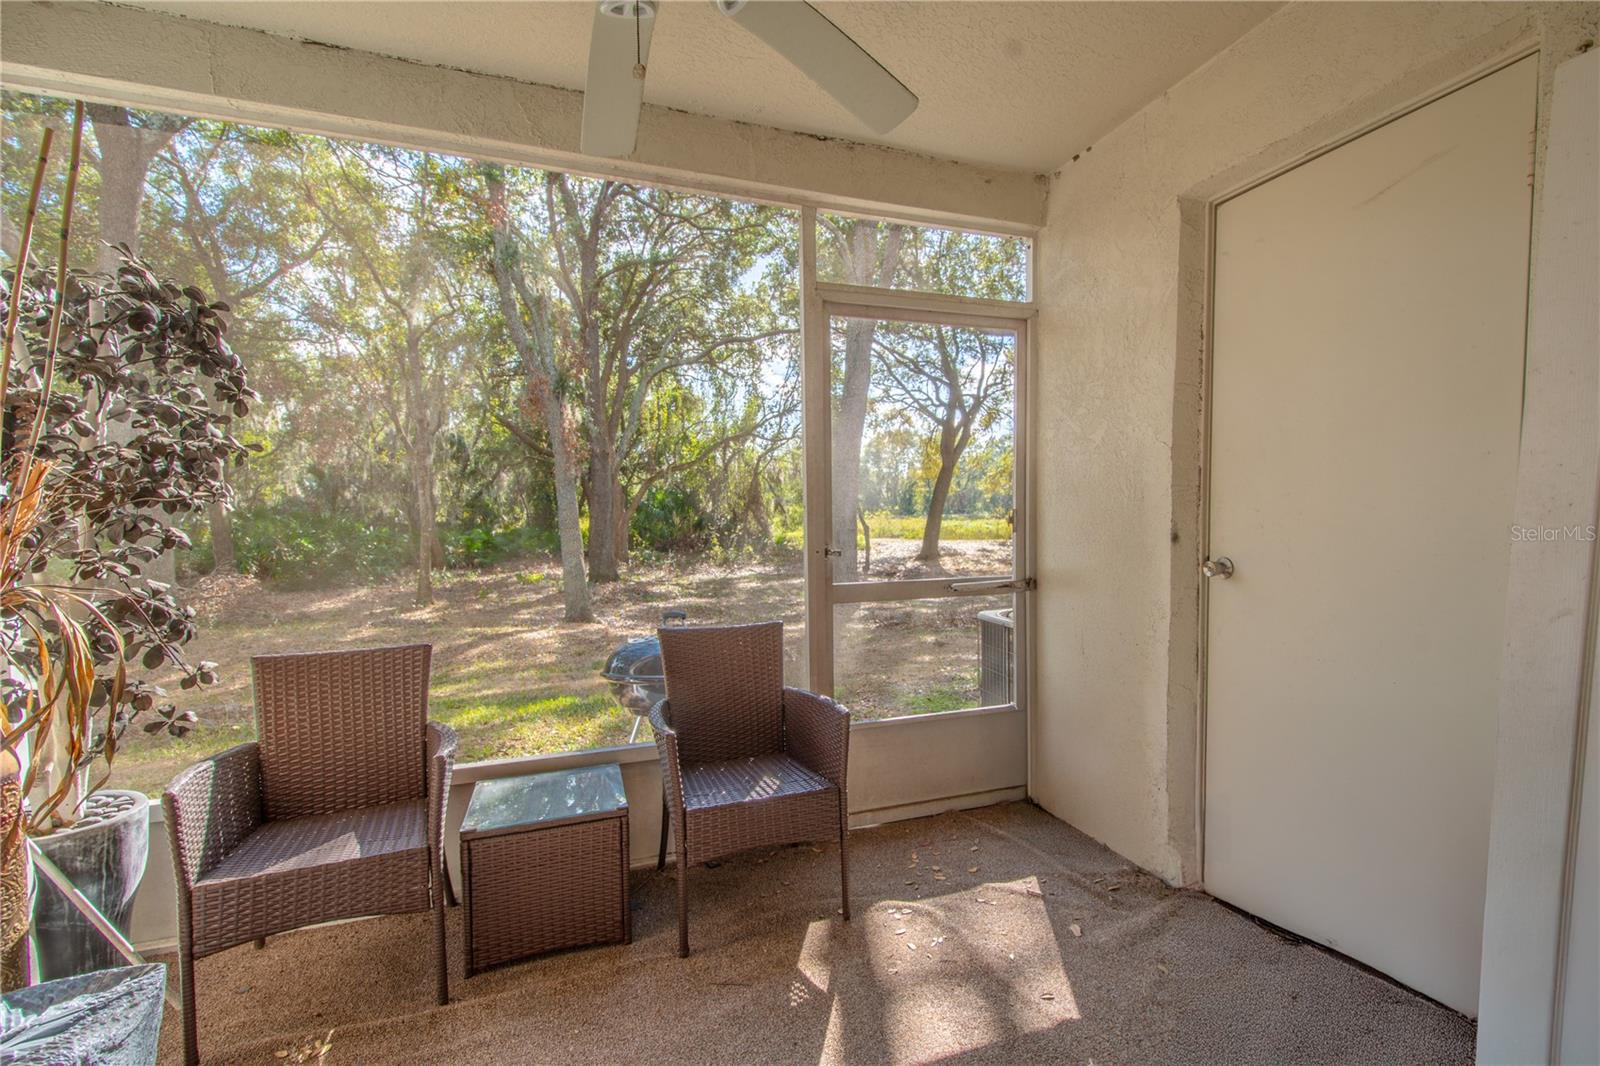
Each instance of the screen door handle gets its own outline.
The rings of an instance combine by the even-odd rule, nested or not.
[[[1019,579],[977,579],[951,582],[948,586],[949,591],[972,594],[1032,591],[1036,586],[1036,580],[1031,577]]]

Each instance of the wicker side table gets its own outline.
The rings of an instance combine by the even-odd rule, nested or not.
[[[594,944],[630,942],[628,808],[619,765],[605,764],[570,770],[477,782],[460,830],[467,975],[549,951]]]

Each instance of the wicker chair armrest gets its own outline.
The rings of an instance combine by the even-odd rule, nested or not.
[[[846,782],[851,712],[832,699],[803,689],[785,687],[783,692],[785,745],[789,755],[843,790]]]
[[[446,886],[448,899],[454,903],[454,894],[444,873],[447,869],[445,828],[454,764],[459,742],[457,732],[451,726],[429,721],[427,725],[426,753],[427,759],[427,826],[431,867],[435,876],[439,877]]]
[[[258,743],[247,741],[183,770],[165,789],[162,800],[178,875],[184,888],[188,888],[232,851],[262,822],[262,793]]]
[[[458,735],[452,727],[436,722],[428,722],[427,727],[426,751],[427,755],[427,778],[429,797],[429,839],[442,844],[446,806],[448,801],[455,760],[459,745]]]
[[[659,755],[664,793],[669,806],[674,811],[681,811],[683,804],[683,779],[678,747],[678,734],[668,723],[670,704],[668,698],[663,698],[650,707],[649,717]]]

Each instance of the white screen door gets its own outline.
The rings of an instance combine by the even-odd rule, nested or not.
[[[823,495],[829,502],[828,540],[823,551],[831,647],[812,667],[812,683],[828,688],[847,705],[878,718],[1017,705],[1013,648],[1018,627],[1017,596],[1027,588],[1020,566],[1017,481],[1021,448],[1018,369],[1025,342],[1025,323],[939,309],[922,313],[824,298],[828,327],[829,443]]]
[[[1219,205],[1216,216],[1209,484],[1209,552],[1232,562],[1208,582],[1204,827],[1204,884],[1221,899],[1350,955],[1461,1011],[1476,1012],[1502,626],[1521,402],[1537,58],[1498,71]]]
[[[869,720],[901,719],[961,710],[1017,711],[1027,704],[1027,621],[1021,598],[1027,588],[1027,373],[1032,304],[927,292],[816,282],[814,213],[802,213],[803,370],[806,454],[807,666],[811,688],[835,695]]]

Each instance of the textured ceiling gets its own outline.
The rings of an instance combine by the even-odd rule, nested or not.
[[[673,0],[662,5],[653,38],[645,100],[658,105],[797,131],[889,145],[934,156],[1042,172],[1054,169],[1274,12],[1276,3],[1194,2],[859,2],[820,0],[815,5],[920,97],[918,112],[890,134],[877,138],[778,56],[701,0]],[[253,0],[134,0],[133,6],[460,69],[576,89],[582,88],[593,7],[587,2],[377,2]]]

